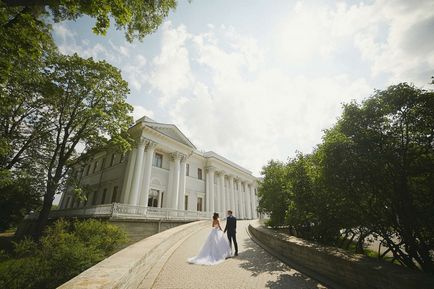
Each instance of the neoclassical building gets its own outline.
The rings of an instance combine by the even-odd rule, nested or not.
[[[126,212],[146,212],[150,210],[165,212],[205,212],[202,214],[208,216],[213,212],[218,212],[224,217],[226,210],[231,209],[239,219],[253,219],[258,217],[256,209],[257,205],[256,189],[257,179],[250,171],[212,151],[204,152],[199,151],[181,131],[173,124],[158,123],[147,117],[142,117],[130,128],[130,132],[136,141],[136,146],[126,155],[108,151],[100,152],[84,165],[74,168],[73,173],[74,178],[88,188],[87,201],[81,201],[72,193],[72,187],[67,188],[60,201],[60,208],[65,210],[92,207],[106,204],[119,203]]]

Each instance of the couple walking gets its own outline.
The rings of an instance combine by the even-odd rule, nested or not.
[[[232,256],[232,241],[234,244],[235,252],[235,256],[238,256],[238,247],[236,239],[236,225],[237,219],[232,215],[232,211],[228,210],[227,214],[226,225],[224,231],[222,229],[220,225],[219,217],[218,213],[214,213],[213,218],[212,225],[212,229],[198,255],[194,257],[187,259],[189,263],[205,265],[215,265],[224,261],[228,257]],[[223,234],[227,232],[227,239]]]

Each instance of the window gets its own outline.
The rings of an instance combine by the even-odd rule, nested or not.
[[[72,196],[68,196],[67,199],[66,203],[64,207],[65,208],[69,208],[70,207],[71,197]]]
[[[162,168],[162,165],[163,155],[159,154],[160,153],[155,153],[153,161],[153,166],[157,167]]]
[[[185,195],[184,204],[184,209],[187,210],[188,210],[188,195]]]
[[[159,191],[154,189],[151,189],[149,194],[148,201],[148,207],[158,207],[158,199]]]
[[[98,165],[98,161],[95,161],[93,171],[93,173],[95,173]]]
[[[117,202],[118,196],[117,197],[118,193],[118,186],[114,186],[112,194],[111,203],[113,203]]]
[[[164,192],[161,192],[161,201],[160,208],[164,207],[163,206]]]
[[[123,162],[125,159],[125,153],[121,153],[119,163]]]
[[[198,168],[198,179],[202,180],[202,169],[200,168]]]
[[[86,176],[89,175],[90,167],[92,165],[88,164],[86,168]]]
[[[198,197],[197,200],[197,211],[203,211],[203,199],[202,197]]]
[[[114,161],[115,157],[115,156],[114,152],[111,156],[110,162],[110,166],[113,166]]]
[[[101,200],[101,204],[105,204],[105,200],[107,191],[107,188],[105,188],[103,192]]]
[[[189,176],[189,165],[187,162],[186,167],[186,176]]]
[[[238,190],[239,189],[238,182],[234,185],[236,185],[236,190]]]

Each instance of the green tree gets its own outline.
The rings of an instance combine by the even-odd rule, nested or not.
[[[26,213],[39,207],[40,202],[41,186],[43,189],[43,170],[37,161],[40,156],[38,148],[44,141],[43,119],[38,118],[38,112],[43,108],[42,103],[41,91],[44,85],[43,69],[49,52],[56,50],[49,31],[49,26],[35,17],[30,13],[21,13],[20,9],[6,6],[0,1],[0,55],[0,179],[1,219],[0,230],[4,230],[11,226],[15,226]]]
[[[95,61],[91,58],[83,59],[76,55],[71,56],[55,55],[51,58],[45,72],[50,84],[44,93],[44,99],[45,109],[41,112],[41,116],[47,123],[45,130],[50,134],[45,147],[41,148],[45,153],[46,186],[43,203],[38,220],[38,233],[41,233],[45,226],[53,201],[54,195],[62,189],[62,183],[68,171],[68,166],[74,165],[74,160],[78,161],[75,153],[78,143],[86,150],[102,147],[110,143],[125,150],[129,148],[129,138],[124,134],[132,122],[132,118],[127,114],[132,111],[132,107],[126,103],[126,96],[129,92],[128,85],[122,78],[119,70],[104,61]]]
[[[303,237],[325,243],[335,243],[342,231],[345,239],[352,235],[350,241],[357,237],[356,251],[362,252],[366,237],[372,235],[380,237],[383,243],[393,255],[395,260],[408,267],[434,273],[432,254],[434,247],[434,147],[434,92],[418,89],[403,82],[376,93],[359,105],[355,102],[345,105],[341,118],[334,127],[326,131],[321,144],[309,155],[299,155],[285,165],[273,161],[263,170],[264,178],[260,188],[260,204],[264,211],[279,214],[272,219],[280,225],[284,223],[279,217],[285,210],[282,205],[287,206],[285,223]]]
[[[353,192],[362,194],[367,202],[365,206],[367,213],[375,217],[370,223],[372,230],[379,234],[385,241],[397,260],[409,267],[416,268],[419,264],[425,272],[434,272],[434,263],[429,252],[434,248],[434,216],[432,212],[434,205],[434,93],[418,89],[405,83],[388,87],[385,91],[378,91],[361,105],[353,103],[345,106],[342,118],[338,123],[338,130],[346,136],[352,144],[348,159],[354,161],[352,170],[343,169],[336,165],[334,170],[340,170],[342,177],[340,181],[331,181],[333,185],[345,179],[347,185]]]
[[[114,21],[116,28],[125,32],[126,39],[131,42],[135,39],[143,39],[146,35],[155,31],[171,10],[176,8],[176,0],[131,0],[127,1],[117,0],[106,0],[90,1],[80,0],[76,1],[60,0],[56,1],[46,0],[33,1],[29,0],[6,0],[5,4],[11,7],[21,7],[23,12],[31,11],[34,14],[40,14],[46,11],[50,11],[54,21],[58,22],[66,20],[75,20],[83,15],[87,15],[96,19],[95,25],[92,29],[94,33],[105,35],[110,26],[112,20]]]
[[[285,213],[288,207],[287,175],[287,169],[284,163],[276,161],[270,161],[267,166],[263,166],[262,173],[264,176],[263,180],[259,183],[258,192],[259,201],[258,208],[259,212],[270,214],[270,225],[275,226],[279,226],[284,224],[285,217]]]

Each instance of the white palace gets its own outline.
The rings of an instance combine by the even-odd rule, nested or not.
[[[82,201],[72,193],[72,187],[67,188],[60,201],[60,212],[77,211],[90,215],[98,215],[98,211],[108,210],[114,206],[118,213],[130,216],[149,215],[157,216],[178,214],[209,218],[213,212],[218,212],[223,217],[228,209],[232,210],[239,219],[253,219],[258,217],[256,192],[257,180],[250,171],[219,155],[213,151],[205,152],[199,151],[175,125],[171,124],[158,123],[147,117],[142,117],[129,130],[131,134],[136,140],[136,146],[126,155],[108,151],[100,152],[84,165],[74,168],[73,175],[80,183],[88,188],[87,201]]]

